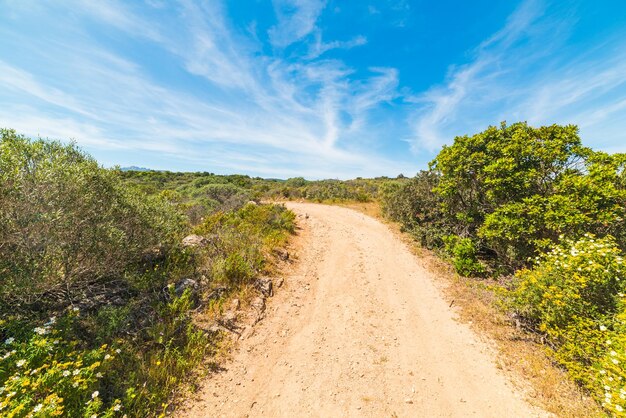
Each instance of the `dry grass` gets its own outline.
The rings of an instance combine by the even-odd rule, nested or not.
[[[352,209],[377,219],[382,219],[382,214],[380,205],[376,202],[345,202],[336,204],[334,205]]]
[[[497,365],[526,394],[529,402],[559,417],[569,418],[576,417],[602,417],[607,416],[596,402],[584,393],[568,376],[564,371],[554,364],[545,351],[545,347],[536,340],[535,336],[516,328],[501,309],[497,306],[496,283],[488,281],[460,277],[449,263],[443,260],[433,252],[421,247],[407,234],[401,232],[398,224],[383,219],[378,203],[348,203],[337,205],[351,208],[373,217],[383,220],[407,245],[423,261],[425,266],[439,282],[438,283],[448,301],[455,308],[461,322],[469,324],[476,333],[494,342],[498,352]]]
[[[490,283],[459,277],[444,261],[422,249],[417,251],[435,277],[442,279],[444,293],[450,302],[455,306],[461,321],[467,323],[481,335],[485,335],[496,344],[498,351],[497,366],[506,372],[516,385],[525,391],[530,402],[560,417],[597,417],[606,416],[594,400],[589,397],[567,376],[566,372],[555,365],[545,351],[545,347],[538,342],[534,336],[515,327],[501,309],[496,306],[497,297]]]

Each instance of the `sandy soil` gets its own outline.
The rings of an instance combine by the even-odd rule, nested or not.
[[[285,277],[285,283],[268,302],[267,317],[255,327],[252,335],[240,341],[231,362],[225,365],[226,370],[208,379],[196,396],[178,414],[185,417],[307,417],[312,416],[335,417],[519,417],[548,416],[523,401],[524,396],[494,364],[495,353],[488,343],[481,341],[467,326],[456,321],[454,311],[444,299],[432,276],[389,228],[374,219],[346,208],[290,202],[288,206],[301,216],[298,243],[302,247],[294,271]]]

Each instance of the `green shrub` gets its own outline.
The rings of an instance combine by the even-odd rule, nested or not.
[[[202,224],[195,228],[195,233],[209,237],[213,244],[205,249],[206,262],[210,267],[210,272],[215,280],[235,285],[241,285],[248,282],[266,268],[266,263],[273,249],[284,245],[287,239],[295,230],[295,214],[281,205],[264,205],[248,204],[238,210],[230,212],[219,212],[207,218]]]
[[[214,268],[213,275],[217,281],[238,285],[248,283],[257,273],[255,263],[251,263],[239,253],[229,253],[226,258],[220,260],[214,264]]]
[[[128,272],[136,270],[145,251],[152,247],[160,246],[166,249],[176,244],[184,228],[182,218],[169,203],[157,197],[147,197],[121,184],[115,172],[101,168],[94,160],[73,146],[44,140],[31,141],[10,130],[1,130],[0,157],[0,310],[11,309],[41,311],[48,305],[63,308],[74,301],[91,298],[94,294],[106,293],[113,282],[123,282]]]
[[[474,242],[468,238],[463,238],[453,235],[444,237],[445,247],[445,251],[452,256],[452,260],[456,271],[461,275],[467,277],[473,276],[475,277],[483,275],[485,272],[485,268],[481,262],[477,259],[477,251]]]
[[[559,236],[579,237],[588,232],[603,236],[612,234],[623,249],[626,244],[625,238],[626,230],[626,190],[620,182],[624,166],[624,155],[618,154],[611,156],[601,153],[591,153],[584,163],[585,168],[581,171],[570,170],[561,174],[558,179],[552,182],[551,193],[526,197],[521,200],[502,203],[493,212],[486,215],[484,223],[479,227],[478,236],[484,239],[498,254],[499,259],[511,266],[517,267],[525,265],[528,258],[533,257],[557,241]]]
[[[405,230],[409,231],[422,245],[428,248],[439,248],[443,246],[443,238],[452,233],[441,206],[441,198],[433,191],[439,180],[439,176],[431,171],[421,171],[414,178],[401,181],[396,180],[384,183],[380,188],[380,197],[382,210],[385,215],[391,219],[400,222]]]
[[[502,205],[522,200],[527,197],[538,195],[544,196],[552,193],[553,183],[563,173],[576,168],[578,162],[590,151],[582,147],[576,126],[571,125],[565,126],[554,125],[534,128],[525,123],[517,123],[507,126],[504,122],[499,128],[491,126],[482,132],[471,136],[460,136],[455,138],[453,145],[444,147],[431,163],[431,169],[441,176],[435,191],[441,196],[443,209],[454,219],[459,220],[470,234],[474,234],[483,223],[486,215]]]
[[[616,316],[622,308],[621,300],[626,286],[623,262],[620,250],[612,237],[600,238],[587,234],[577,241],[566,240],[538,260],[535,268],[521,270],[516,275],[515,285],[511,295],[512,307],[521,318],[545,336],[557,361],[567,368],[573,378],[593,390],[599,376],[595,375],[592,367],[602,358],[607,349],[605,343],[607,330],[613,331],[617,329]]]
[[[381,191],[384,212],[391,218],[398,221],[424,245],[430,248],[442,247],[444,235],[466,236],[479,245],[482,260],[488,264],[490,271],[510,273],[529,265],[529,261],[558,241],[560,234],[575,239],[587,232],[600,236],[613,235],[622,249],[626,249],[626,154],[608,154],[583,147],[576,126],[553,125],[534,128],[525,123],[503,124],[499,127],[492,126],[477,134],[455,137],[453,145],[445,146],[431,163],[428,171],[421,172],[413,179],[400,185],[384,186]]]
[[[167,411],[168,401],[177,391],[181,383],[188,380],[190,375],[208,354],[214,350],[214,345],[205,332],[193,325],[192,310],[195,306],[191,292],[187,289],[181,296],[175,297],[173,284],[169,288],[169,302],[160,304],[151,318],[147,322],[141,337],[147,345],[139,352],[132,342],[126,342],[121,353],[121,360],[111,372],[108,381],[116,383],[115,392],[121,398],[125,409],[132,416],[154,416],[160,411]]]
[[[260,238],[267,246],[275,246],[280,245],[283,240],[295,231],[295,214],[281,205],[262,205],[248,204],[236,211],[226,212],[219,212],[207,218],[204,223],[196,228],[195,232],[201,235],[211,235],[218,231],[226,229],[231,229],[246,234],[247,236]]]

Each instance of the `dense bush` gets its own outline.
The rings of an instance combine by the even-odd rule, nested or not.
[[[453,233],[443,214],[441,206],[442,200],[433,190],[438,184],[440,176],[431,171],[420,171],[414,178],[401,181],[386,182],[381,186],[379,195],[383,212],[389,217],[401,223],[404,229],[408,231],[425,247],[434,248],[444,246],[444,237]]]
[[[609,155],[599,152],[588,151],[584,160],[579,162],[580,169],[561,173],[552,183],[550,193],[526,197],[520,201],[513,201],[501,205],[485,217],[485,221],[478,233],[488,246],[496,252],[501,260],[512,266],[524,265],[527,259],[546,249],[562,235],[573,238],[579,237],[586,233],[592,233],[602,236],[610,234],[616,238],[621,248],[625,248],[626,189],[624,183],[624,167],[626,155],[621,154]]]
[[[622,258],[626,245],[626,154],[608,154],[583,147],[576,127],[555,125],[535,128],[521,122],[509,126],[503,124],[474,135],[456,137],[452,145],[444,147],[428,168],[407,182],[383,185],[380,194],[384,213],[401,224],[425,246],[441,251],[449,258],[459,274],[466,276],[496,276],[511,289],[509,306],[525,329],[542,335],[556,361],[565,367],[577,382],[583,385],[613,414],[622,415],[626,406],[626,314],[625,281]],[[517,269],[513,283],[508,280]]]
[[[457,272],[464,276],[473,276],[475,277],[482,276],[486,270],[484,265],[479,260],[477,256],[477,250],[473,241],[469,238],[462,238],[455,235],[449,235],[444,237],[445,249],[447,253],[451,255],[453,264]]]
[[[214,212],[235,210],[241,207],[250,200],[258,200],[264,191],[268,190],[274,181],[240,175],[232,175],[222,176],[209,173],[184,173],[161,171],[122,171],[118,173],[124,183],[134,186],[150,195],[159,195],[175,205],[178,210],[186,216],[189,222],[193,225],[201,223],[204,218]]]
[[[165,202],[157,198],[147,198],[120,184],[114,172],[100,168],[95,161],[73,146],[42,140],[32,141],[16,135],[14,131],[2,130],[0,148],[0,233],[2,240],[0,247],[0,310],[41,310],[53,305],[60,307],[110,291],[111,285],[120,288],[132,287],[133,272],[140,267],[143,252],[148,248],[160,246],[166,250],[174,245],[180,237],[183,227],[182,218]]]
[[[206,265],[209,266],[210,272],[216,280],[229,284],[242,284],[247,282],[258,274],[268,272],[266,262],[271,258],[270,254],[273,249],[284,245],[288,236],[295,231],[295,215],[282,206],[276,205],[264,205],[248,204],[237,211],[227,212],[219,212],[207,218],[202,224],[195,228],[195,232],[208,237],[213,243],[206,248],[207,261]]]
[[[588,151],[581,146],[576,127],[555,125],[537,128],[533,128],[524,123],[517,123],[509,126],[502,124],[500,128],[492,127],[477,135],[456,137],[452,146],[445,146],[431,164],[431,168],[440,174],[441,178],[437,190],[444,200],[444,206],[458,217],[466,220],[475,231],[484,220],[484,216],[496,207],[531,196],[549,194],[555,179],[569,170],[576,170],[581,159]]]

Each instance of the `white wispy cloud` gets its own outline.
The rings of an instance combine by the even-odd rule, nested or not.
[[[358,35],[351,39],[346,41],[341,41],[337,40],[323,43],[321,31],[317,31],[315,35],[315,40],[309,46],[309,52],[306,58],[309,59],[314,59],[333,49],[341,49],[345,50],[360,46],[367,45],[367,37],[360,35]]]
[[[536,125],[557,123],[566,124],[572,123],[580,125],[582,138],[592,145],[598,146],[619,141],[620,132],[599,127],[599,123],[606,123],[608,116],[615,118],[618,113],[625,114],[622,99],[626,93],[626,84],[623,76],[626,72],[626,56],[623,52],[626,44],[622,39],[614,39],[612,48],[603,45],[599,48],[572,55],[561,53],[571,29],[576,23],[576,18],[565,13],[548,13],[548,4],[538,0],[530,0],[524,2],[511,14],[502,28],[479,44],[472,53],[470,62],[452,67],[444,84],[433,87],[424,93],[406,99],[416,108],[410,119],[414,125],[414,135],[409,141],[415,151],[426,150],[434,152],[457,135],[479,132],[489,125],[495,125],[504,120],[511,122],[522,120]]]
[[[15,68],[0,60],[0,81],[7,89],[27,94],[53,105],[58,106],[79,114],[93,118],[95,115],[91,114],[85,109],[71,96],[56,88],[44,86],[37,82],[31,74],[22,70]]]
[[[273,45],[280,48],[286,47],[302,39],[313,32],[316,28],[316,23],[322,11],[326,5],[326,0],[274,0],[272,1],[278,20],[278,24],[270,29],[269,33],[270,39]]]
[[[269,175],[306,173],[313,177],[364,175],[373,168],[390,174],[400,169],[409,173],[410,167],[389,161],[351,143],[345,148],[338,140],[346,133],[366,139],[376,135],[376,130],[367,126],[367,113],[378,104],[391,100],[396,96],[397,74],[394,69],[373,69],[370,78],[357,82],[349,80],[353,70],[340,61],[304,59],[296,62],[258,54],[253,43],[230,25],[220,3],[182,0],[175,7],[179,22],[161,21],[143,16],[122,3],[105,3],[96,7],[88,6],[74,8],[107,28],[112,28],[134,38],[149,42],[170,54],[182,72],[204,78],[204,93],[160,85],[140,63],[119,55],[90,38],[88,29],[73,27],[84,36],[70,39],[64,36],[64,27],[72,24],[71,20],[64,21],[61,13],[58,31],[53,31],[40,53],[49,67],[63,68],[63,75],[51,80],[32,69],[28,70],[0,62],[0,102],[20,103],[25,111],[21,117],[8,110],[0,111],[0,124],[12,126],[25,133],[64,138],[75,138],[78,142],[97,149],[108,150],[112,148],[162,153],[197,166],[204,164],[231,170],[251,171],[251,161],[245,155],[255,155],[253,171]],[[16,42],[30,42],[28,38],[17,38]],[[285,161],[286,167],[278,168],[278,161]],[[356,37],[354,45],[364,42]],[[296,21],[304,18],[296,12]],[[348,113],[350,121],[341,116]],[[284,16],[281,24],[288,25]]]
[[[422,148],[430,151],[434,151],[450,140],[449,136],[450,132],[444,128],[458,125],[460,113],[469,105],[471,106],[478,96],[486,93],[486,88],[491,89],[491,96],[495,91],[494,82],[503,73],[502,60],[513,45],[526,35],[533,22],[541,15],[542,9],[537,1],[526,1],[508,18],[504,27],[480,44],[473,53],[475,59],[467,64],[451,68],[446,84],[432,88],[421,95],[410,100],[419,104],[419,109],[416,113],[415,136],[411,142],[414,150]]]
[[[526,0],[512,13],[500,29],[475,46],[464,63],[451,63],[443,83],[409,95],[401,85],[401,73],[394,67],[352,67],[340,59],[349,48],[370,48],[366,37],[357,33],[340,40],[326,38],[321,20],[327,3],[313,0],[274,0],[277,23],[269,28],[246,21],[239,26],[232,22],[226,2],[203,0],[156,1],[128,3],[117,0],[97,2],[70,0],[63,2],[3,2],[6,13],[0,16],[0,53],[0,77],[0,125],[14,128],[26,134],[76,140],[105,161],[166,168],[175,162],[176,167],[250,173],[269,176],[348,177],[415,172],[414,160],[424,161],[456,135],[477,132],[500,121],[527,120],[532,123],[579,123],[583,137],[614,151],[626,114],[626,82],[626,43],[622,36],[574,54],[559,53],[576,19],[566,13],[556,13],[540,0]],[[415,155],[407,155],[408,145],[393,146],[397,162],[380,155],[382,146],[407,137]],[[406,15],[408,2],[387,2],[381,13],[395,12]],[[34,22],[42,29],[40,36],[33,36],[21,25]],[[148,51],[148,56],[135,55],[136,48]]]

